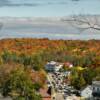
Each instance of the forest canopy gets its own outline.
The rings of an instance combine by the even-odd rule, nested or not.
[[[77,40],[51,40],[44,38],[46,39],[26,39],[22,38],[24,39],[4,39],[0,40],[0,59],[1,57],[0,63],[7,62],[7,63],[10,62],[20,63],[27,66],[28,65],[34,65],[34,68],[38,68],[35,66],[42,66],[47,62],[53,60],[57,61],[64,62],[68,61],[72,63],[76,66],[76,65],[84,67],[99,67],[100,65],[100,56],[99,58],[100,52],[100,41],[98,40],[91,40],[87,41]],[[37,65],[38,64],[40,65]]]
[[[46,39],[27,39],[21,38],[23,39],[4,39],[0,40],[0,90],[2,95],[5,96],[10,96],[14,99],[13,100],[25,99],[26,98],[36,100],[36,99],[40,100],[42,99],[41,96],[36,92],[41,88],[45,87],[46,83],[46,79],[45,64],[50,61],[55,61],[64,63],[65,62],[69,62],[73,64],[76,69],[77,69],[77,66],[83,67],[84,70],[86,67],[86,70],[79,73],[76,70],[77,74],[77,77],[75,77],[73,77],[75,73],[71,76],[72,83],[71,83],[74,87],[79,89],[87,84],[91,84],[92,80],[94,77],[99,80],[100,78],[100,55],[100,41],[98,40],[81,41],[79,40],[51,40],[44,38]],[[79,83],[83,82],[77,86],[76,83],[77,79],[79,79]],[[81,76],[78,74],[82,74],[81,75],[82,78],[79,78],[78,76]],[[89,77],[87,80],[87,72]]]

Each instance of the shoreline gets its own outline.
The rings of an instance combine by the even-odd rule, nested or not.
[[[29,39],[36,40],[44,40],[57,41],[100,41],[99,39],[93,39],[83,40],[75,39],[77,40],[67,39],[69,40],[65,39],[55,39],[43,38],[30,38],[32,37],[27,38],[26,36],[26,38],[22,37],[24,38],[20,37],[18,38],[4,38],[0,39],[0,41],[5,40],[16,40],[16,39],[20,40],[24,39],[24,40],[28,39],[31,40]]]

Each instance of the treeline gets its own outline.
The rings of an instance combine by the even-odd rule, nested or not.
[[[92,51],[90,54],[90,52],[84,55],[71,54],[69,53],[70,54],[65,54],[65,52],[63,51],[58,51],[56,48],[55,50],[49,49],[50,50],[47,49],[43,50],[39,52],[32,55],[25,54],[23,53],[19,55],[15,54],[17,53],[12,53],[6,50],[5,52],[4,50],[0,56],[0,61],[1,65],[3,63],[16,63],[21,64],[27,67],[31,67],[32,69],[37,70],[44,69],[44,67],[47,62],[52,60],[60,62],[69,62],[73,64],[74,66],[89,67],[95,68],[100,66],[100,57],[95,55],[97,54],[96,53],[92,53]]]

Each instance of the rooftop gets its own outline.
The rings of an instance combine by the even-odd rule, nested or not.
[[[48,65],[58,65],[56,66],[60,65],[63,65],[63,63],[55,62],[56,61],[51,61],[46,64]]]
[[[46,100],[50,100],[48,99],[51,98],[51,96],[47,93],[47,89],[42,89],[41,87],[40,91],[39,91],[42,97],[43,98],[45,98]],[[44,100],[44,99],[43,99],[43,100]]]
[[[92,84],[95,85],[99,85],[100,87],[100,81],[93,81]]]
[[[54,65],[58,62],[52,61],[48,62],[48,64],[50,64]]]

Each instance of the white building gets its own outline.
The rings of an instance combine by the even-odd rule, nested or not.
[[[92,84],[92,94],[94,98],[98,99],[99,98],[100,100],[100,81],[93,81]]]
[[[46,70],[52,72],[57,72],[58,71],[62,68],[63,64],[53,61],[49,62],[48,62],[45,67]]]
[[[92,87],[90,86],[88,86],[81,91],[81,96],[86,99],[93,97],[92,96]]]

